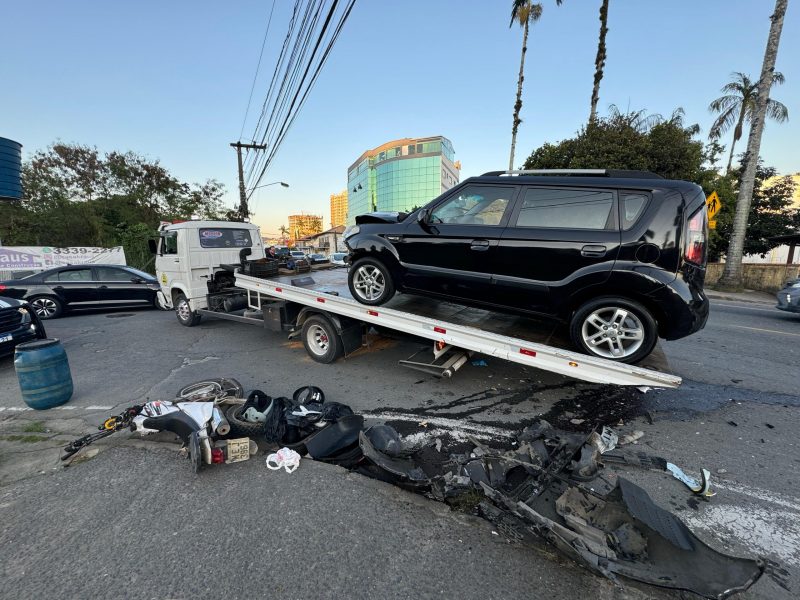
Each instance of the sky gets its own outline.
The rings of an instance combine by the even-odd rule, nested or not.
[[[131,150],[156,160],[184,182],[222,181],[226,186],[225,204],[232,206],[238,202],[236,158],[231,142],[251,139],[287,27],[293,1],[277,0],[248,119],[243,120],[273,0],[141,0],[134,2],[36,0],[28,2],[3,1],[3,57],[0,62],[0,135],[23,143],[23,159],[57,141],[95,146],[102,151]],[[273,185],[255,191],[250,206],[265,235],[276,234],[289,213],[321,214],[329,226],[329,194],[346,189],[348,167],[366,150],[398,138],[444,135],[452,141],[463,178],[507,167],[522,36],[519,26],[509,28],[510,0],[358,0],[336,46],[262,183],[285,181],[290,188]],[[770,0],[610,0],[605,76],[600,87],[599,114],[606,114],[610,105],[669,116],[677,106],[686,110],[686,122],[699,124],[704,138],[714,118],[706,108],[735,70],[759,78],[774,2]],[[600,0],[543,0],[543,16],[530,30],[516,159],[518,166],[539,145],[573,136],[588,119],[598,33]],[[789,108],[789,123],[767,123],[760,152],[766,163],[787,174],[800,171],[800,11],[794,1],[787,10],[776,67],[787,79],[770,94]]]

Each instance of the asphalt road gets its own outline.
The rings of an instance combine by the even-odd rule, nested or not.
[[[307,383],[321,386],[330,400],[344,402],[371,418],[388,420],[409,435],[427,438],[465,430],[485,438],[510,433],[541,414],[556,425],[580,429],[598,422],[614,424],[622,433],[642,430],[641,450],[668,458],[694,475],[704,466],[713,472],[719,494],[709,502],[698,502],[680,483],[654,472],[625,472],[662,505],[678,513],[706,542],[731,553],[762,556],[778,564],[742,598],[794,598],[800,589],[800,503],[795,482],[800,480],[796,433],[800,425],[800,370],[797,366],[800,317],[783,314],[768,305],[714,301],[707,329],[690,338],[661,344],[672,370],[686,379],[678,390],[642,392],[583,383],[486,357],[487,367],[466,365],[453,380],[437,380],[395,365],[422,346],[412,341],[375,339],[370,347],[332,366],[311,362],[300,344],[252,326],[210,320],[191,330],[180,326],[170,312],[130,311],[72,316],[48,323],[48,334],[61,338],[70,358],[76,389],[74,399],[63,408],[35,413],[24,409],[10,360],[0,360],[0,433],[21,431],[33,421],[45,423],[44,439],[21,445],[0,434],[0,542],[3,579],[17,597],[194,597],[270,595],[276,597],[491,597],[546,596],[565,599],[590,592],[601,598],[666,597],[670,595],[628,584],[620,589],[565,562],[544,546],[537,550],[506,542],[488,524],[446,510],[444,506],[325,465],[306,461],[293,476],[266,471],[261,460],[205,470],[197,479],[174,453],[130,448],[124,436],[94,459],[62,471],[58,464],[56,431],[79,436],[118,409],[147,399],[170,398],[181,385],[209,376],[234,376],[246,386],[282,396]]]

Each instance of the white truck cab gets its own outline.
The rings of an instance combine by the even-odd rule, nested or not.
[[[176,309],[180,322],[189,325],[196,321],[197,310],[207,308],[208,285],[216,280],[230,280],[230,285],[234,284],[234,275],[222,265],[234,265],[240,263],[245,255],[252,259],[263,258],[265,254],[259,228],[255,224],[223,221],[192,221],[162,223],[159,228],[160,237],[155,247],[155,260],[156,274],[161,287],[159,301],[163,307]]]

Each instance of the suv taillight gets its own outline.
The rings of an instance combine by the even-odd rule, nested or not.
[[[7,286],[0,284],[0,291],[3,291],[7,289]]]
[[[684,258],[688,261],[700,265],[704,265],[706,260],[707,217],[707,210],[705,204],[689,218],[686,227],[686,240]]]

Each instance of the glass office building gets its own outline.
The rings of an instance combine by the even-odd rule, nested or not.
[[[443,192],[457,184],[459,180],[460,164],[454,160],[454,151],[451,143],[446,137],[438,136],[418,139],[408,138],[392,141],[364,153],[348,170],[348,205],[347,224],[353,224],[357,215],[377,211],[409,211],[416,207],[423,206]]]

